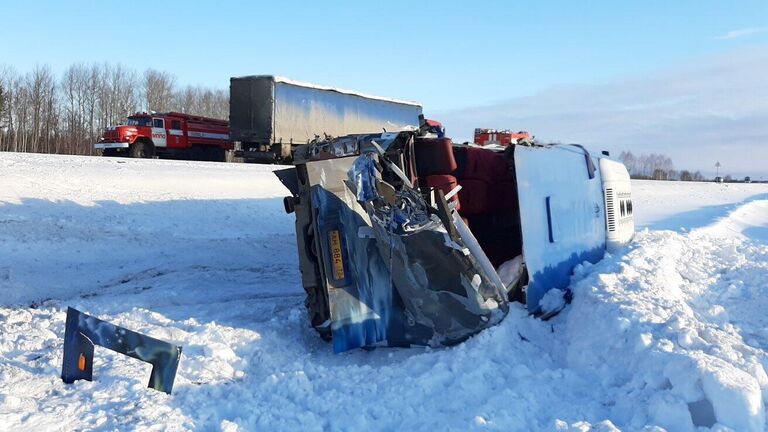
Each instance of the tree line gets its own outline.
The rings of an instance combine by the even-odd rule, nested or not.
[[[622,151],[618,158],[626,167],[632,179],[670,180],[691,181],[704,181],[706,180],[700,171],[680,170],[675,169],[672,159],[665,155],[653,153],[649,154],[640,154],[636,156],[631,152],[627,151]]]
[[[94,153],[93,144],[97,142],[105,128],[124,122],[128,116],[138,111],[180,112],[228,120],[229,110],[229,95],[227,90],[196,86],[178,86],[174,74],[149,68],[141,73],[120,64],[95,63],[70,65],[58,78],[48,66],[39,66],[24,74],[0,64],[0,151],[8,151],[90,155]]]

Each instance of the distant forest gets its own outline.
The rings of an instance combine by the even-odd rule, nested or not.
[[[668,156],[653,153],[649,154],[641,154],[636,156],[631,152],[624,151],[617,157],[626,167],[629,172],[631,178],[638,179],[665,180],[696,181],[707,181],[700,171],[676,170],[672,161]],[[724,181],[732,181],[731,176],[726,175]]]
[[[141,73],[120,64],[99,63],[95,64],[73,64],[57,77],[48,66],[40,66],[29,72],[21,73],[11,68],[0,65],[0,151],[9,151],[90,155],[95,153],[93,147],[105,128],[124,122],[129,115],[137,111],[176,112],[187,113],[228,120],[229,110],[229,95],[227,90],[195,86],[177,86],[175,75],[149,68]]]

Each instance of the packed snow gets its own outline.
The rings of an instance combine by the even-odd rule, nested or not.
[[[768,394],[768,185],[661,182],[633,182],[633,199],[638,228],[634,243],[595,264],[578,266],[572,280],[573,302],[549,322],[533,318],[518,304],[502,323],[455,347],[359,350],[338,355],[310,329],[304,309],[295,248],[293,216],[284,214],[281,199],[286,193],[269,166],[0,153],[0,430],[574,430],[765,431]],[[93,382],[63,383],[60,378],[66,306],[184,347],[172,396],[147,388],[148,365],[97,347]]]

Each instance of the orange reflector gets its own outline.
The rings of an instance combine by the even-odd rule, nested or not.
[[[79,357],[78,364],[78,366],[79,370],[84,371],[86,367],[86,360],[85,356],[81,353]]]

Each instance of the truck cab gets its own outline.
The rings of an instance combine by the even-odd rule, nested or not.
[[[319,140],[296,149],[295,167],[275,172],[292,194],[284,200],[287,212],[296,214],[296,230],[300,268],[312,326],[325,338],[333,341],[335,352],[366,346],[453,345],[499,322],[507,313],[510,301],[523,303],[532,314],[546,318],[560,311],[569,297],[568,287],[573,268],[584,261],[597,262],[607,250],[619,248],[631,240],[634,229],[628,175],[623,165],[590,154],[582,146],[513,144],[504,148],[454,144],[451,139],[412,132],[385,132]],[[617,216],[617,204],[623,203],[624,212]]]
[[[105,130],[100,140],[94,147],[98,150],[102,150],[103,156],[117,156],[121,154],[125,154],[137,158],[145,158],[152,157],[156,146],[153,140],[153,131],[162,129],[162,134],[158,133],[158,142],[161,134],[163,139],[166,137],[164,127],[164,121],[161,117],[153,119],[151,115],[138,113],[128,118],[126,124],[110,127]],[[158,128],[154,127],[154,123],[161,127]]]

